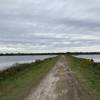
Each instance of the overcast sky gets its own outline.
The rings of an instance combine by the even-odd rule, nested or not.
[[[100,0],[0,0],[0,52],[49,52],[78,51],[100,51]]]

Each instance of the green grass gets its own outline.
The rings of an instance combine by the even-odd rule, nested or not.
[[[68,65],[70,66],[75,75],[78,79],[78,80],[82,82],[83,85],[90,94],[92,96],[93,100],[100,100],[100,63],[94,63],[94,62],[87,59],[78,58],[68,55],[66,57]]]
[[[50,58],[42,61],[38,61],[34,63],[26,64],[18,64],[15,66],[6,70],[7,71],[0,72],[0,100],[24,100],[24,99],[30,92],[32,88],[35,88],[47,73],[54,65],[56,62],[58,58],[59,57],[53,57],[55,58]]]

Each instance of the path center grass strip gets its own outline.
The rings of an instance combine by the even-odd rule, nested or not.
[[[87,88],[87,89],[90,93],[91,94],[93,99],[91,100],[100,100],[100,63],[96,63],[91,60],[80,58],[78,58],[68,55],[66,57],[68,65],[69,65],[71,69],[79,80],[83,83],[84,87]]]
[[[28,96],[29,92],[30,94],[31,89],[36,87],[43,78],[43,77],[47,76],[46,75],[55,64],[57,61],[59,57],[56,57],[52,58],[46,59],[42,61],[38,61],[34,63],[26,64],[28,63],[24,64],[18,64],[15,66],[6,70],[7,71],[1,72],[0,73],[0,100],[24,100],[25,97]]]

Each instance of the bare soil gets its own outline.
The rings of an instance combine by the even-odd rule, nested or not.
[[[84,92],[84,88],[81,85],[79,81],[77,80],[76,79],[70,69],[68,65],[67,67],[67,62],[65,56],[61,56],[57,63],[56,64],[52,69],[47,75],[36,88],[33,89],[29,96],[24,99],[27,100],[91,100],[90,96],[89,95],[85,90]]]

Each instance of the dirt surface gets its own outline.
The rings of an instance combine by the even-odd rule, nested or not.
[[[61,56],[59,60],[53,68],[42,81],[35,90],[34,88],[33,90],[27,98],[24,99],[27,100],[91,100],[89,95],[84,91],[83,87],[81,87],[80,83],[76,80],[74,76],[70,70],[70,69],[67,65],[66,61],[65,56]]]

